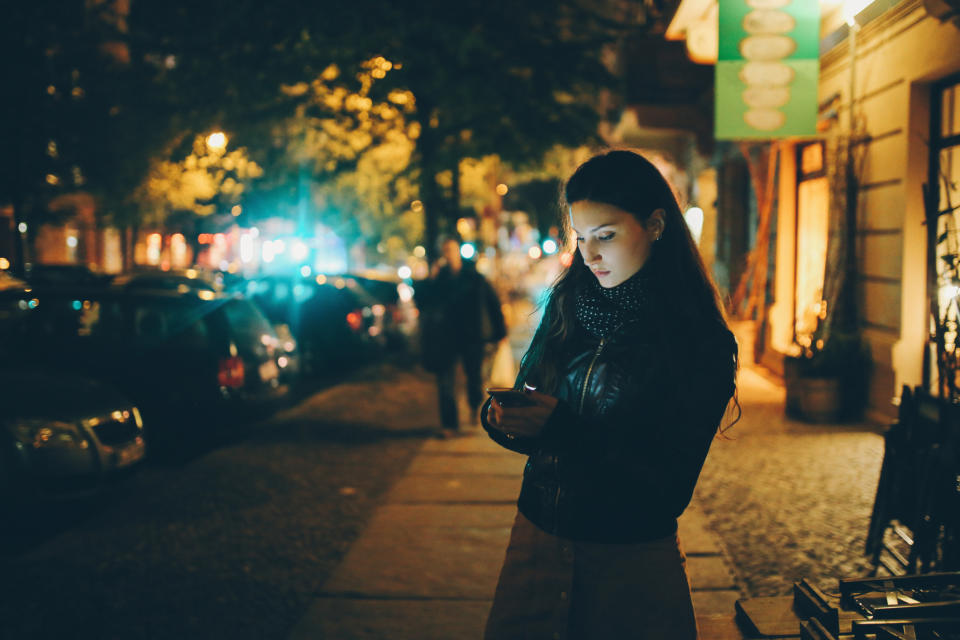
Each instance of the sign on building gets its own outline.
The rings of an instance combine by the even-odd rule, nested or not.
[[[719,50],[715,73],[715,138],[720,139],[767,139],[815,134],[818,108],[819,40],[820,11],[818,2],[811,0],[719,0]]]

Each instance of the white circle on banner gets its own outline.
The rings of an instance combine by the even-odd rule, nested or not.
[[[795,72],[791,67],[781,62],[769,61],[753,61],[745,63],[739,73],[740,79],[747,85],[778,86],[790,85],[795,76]]]
[[[782,35],[757,35],[744,38],[740,43],[740,51],[743,57],[749,61],[773,61],[788,57],[796,50],[796,43],[792,38]]]
[[[793,30],[796,26],[796,19],[788,13],[776,10],[754,10],[747,14],[742,21],[743,30],[752,35],[771,34],[784,34]]]
[[[746,0],[746,4],[752,8],[759,9],[776,9],[784,7],[790,4],[791,0]]]
[[[743,93],[743,100],[746,105],[752,108],[767,109],[782,107],[788,103],[790,99],[790,90],[786,87],[768,87],[756,86],[754,87],[748,87]]]
[[[782,127],[786,122],[786,116],[781,112],[775,109],[751,109],[744,114],[743,118],[747,125],[755,129],[765,131],[771,131]]]

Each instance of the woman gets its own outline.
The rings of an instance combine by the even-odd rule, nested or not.
[[[514,638],[641,638],[683,640],[698,637],[683,556],[677,536],[677,519],[689,503],[706,454],[735,390],[737,344],[726,324],[718,296],[667,182],[650,162],[634,152],[615,150],[596,156],[581,165],[565,184],[564,195],[569,231],[576,234],[577,246],[572,263],[554,285],[540,325],[522,362],[515,387],[525,389],[533,406],[505,407],[492,397],[480,413],[485,430],[502,446],[529,455],[518,504],[518,512],[486,631],[487,640]]]

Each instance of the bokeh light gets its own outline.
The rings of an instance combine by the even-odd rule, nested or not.
[[[684,213],[684,218],[689,229],[696,243],[699,245],[702,233],[704,221],[704,213],[702,209],[698,207],[691,207]]]
[[[217,132],[210,134],[206,139],[206,143],[209,148],[216,151],[221,151],[225,149],[227,145],[227,136],[222,132]]]

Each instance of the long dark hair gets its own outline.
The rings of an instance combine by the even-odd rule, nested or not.
[[[656,167],[640,154],[626,150],[609,150],[593,157],[581,165],[565,183],[561,200],[561,219],[566,238],[570,238],[569,206],[575,202],[590,201],[615,206],[631,214],[645,226],[652,213],[661,208],[664,212],[664,228],[643,269],[649,275],[657,302],[654,306],[662,337],[678,352],[671,365],[679,366],[688,361],[682,354],[695,348],[700,337],[716,337],[721,331],[731,336],[717,289],[705,266],[670,186]],[[578,249],[573,252],[573,261],[558,277],[551,290],[541,323],[527,352],[521,362],[518,383],[535,378],[541,389],[548,393],[555,391],[564,362],[564,344],[576,327],[575,306],[577,294],[595,279]],[[734,345],[734,367],[739,365]],[[735,393],[733,401],[740,410]]]

